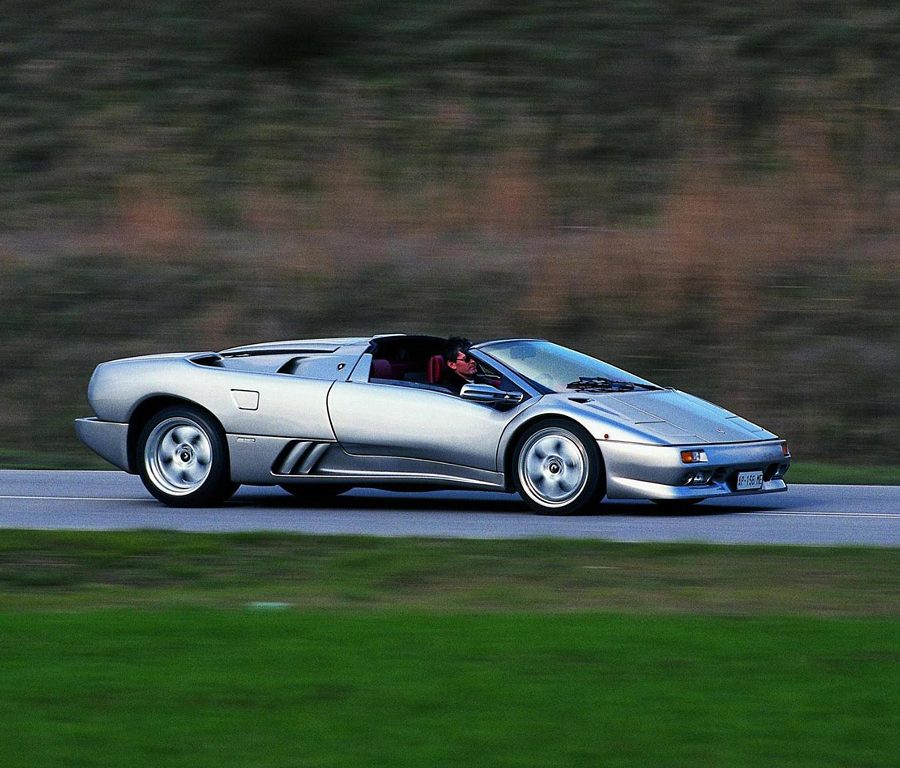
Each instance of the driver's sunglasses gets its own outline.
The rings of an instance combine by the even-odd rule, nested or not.
[[[474,358],[468,354],[464,352],[460,352],[457,358],[457,362],[474,362]]]

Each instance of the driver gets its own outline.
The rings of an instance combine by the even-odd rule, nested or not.
[[[464,384],[475,382],[477,367],[475,360],[467,353],[471,343],[468,339],[461,337],[450,337],[443,353],[446,370],[440,383],[458,395]]]

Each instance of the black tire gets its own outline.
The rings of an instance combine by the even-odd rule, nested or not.
[[[199,408],[185,404],[168,407],[158,412],[144,425],[139,438],[136,457],[141,479],[147,490],[161,502],[174,507],[196,507],[219,506],[239,488],[230,479],[228,450],[223,431],[211,416]]]
[[[601,455],[595,439],[581,426],[569,420],[560,418],[548,418],[534,423],[520,436],[513,453],[511,468],[514,487],[526,503],[537,513],[549,515],[572,515],[594,512],[606,491],[606,475]]]
[[[338,495],[351,489],[351,485],[324,483],[281,483],[280,487],[307,505],[312,505],[331,502]]]

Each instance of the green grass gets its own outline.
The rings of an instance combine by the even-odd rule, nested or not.
[[[554,541],[429,541],[264,534],[223,536],[158,532],[88,533],[0,530],[0,766],[44,766],[334,766],[548,766],[888,766],[898,750],[900,550],[641,545]]]
[[[899,752],[897,621],[766,618],[628,617],[604,614],[545,615],[505,614],[338,613],[325,611],[276,614],[202,611],[118,612],[51,615],[0,614],[0,737],[3,766],[67,765],[88,766],[374,766],[586,766],[888,766]]]
[[[611,611],[638,614],[680,613],[728,615],[895,616],[900,592],[900,549],[806,548],[613,543],[554,540],[481,541],[299,536],[280,534],[211,535],[168,532],[72,532],[4,531],[0,537],[0,610],[61,610],[135,607],[152,610],[174,607],[240,609],[253,602],[285,602],[298,609],[325,608],[340,610],[524,611],[539,612]]]
[[[900,485],[900,466],[857,466],[807,462],[793,463],[786,479],[788,483],[840,484],[845,485]]]
[[[110,464],[87,449],[80,450],[75,448],[69,452],[46,452],[24,451],[8,449],[0,449],[0,469],[50,469],[73,470],[108,470],[113,469]]]

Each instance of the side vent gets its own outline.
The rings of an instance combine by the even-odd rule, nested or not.
[[[317,464],[332,443],[309,441],[292,441],[282,451],[276,459],[272,468],[273,473],[279,475],[307,475],[314,471]]]
[[[202,353],[188,358],[190,362],[196,365],[212,367],[223,367],[223,358],[220,354],[209,352],[211,353]]]

